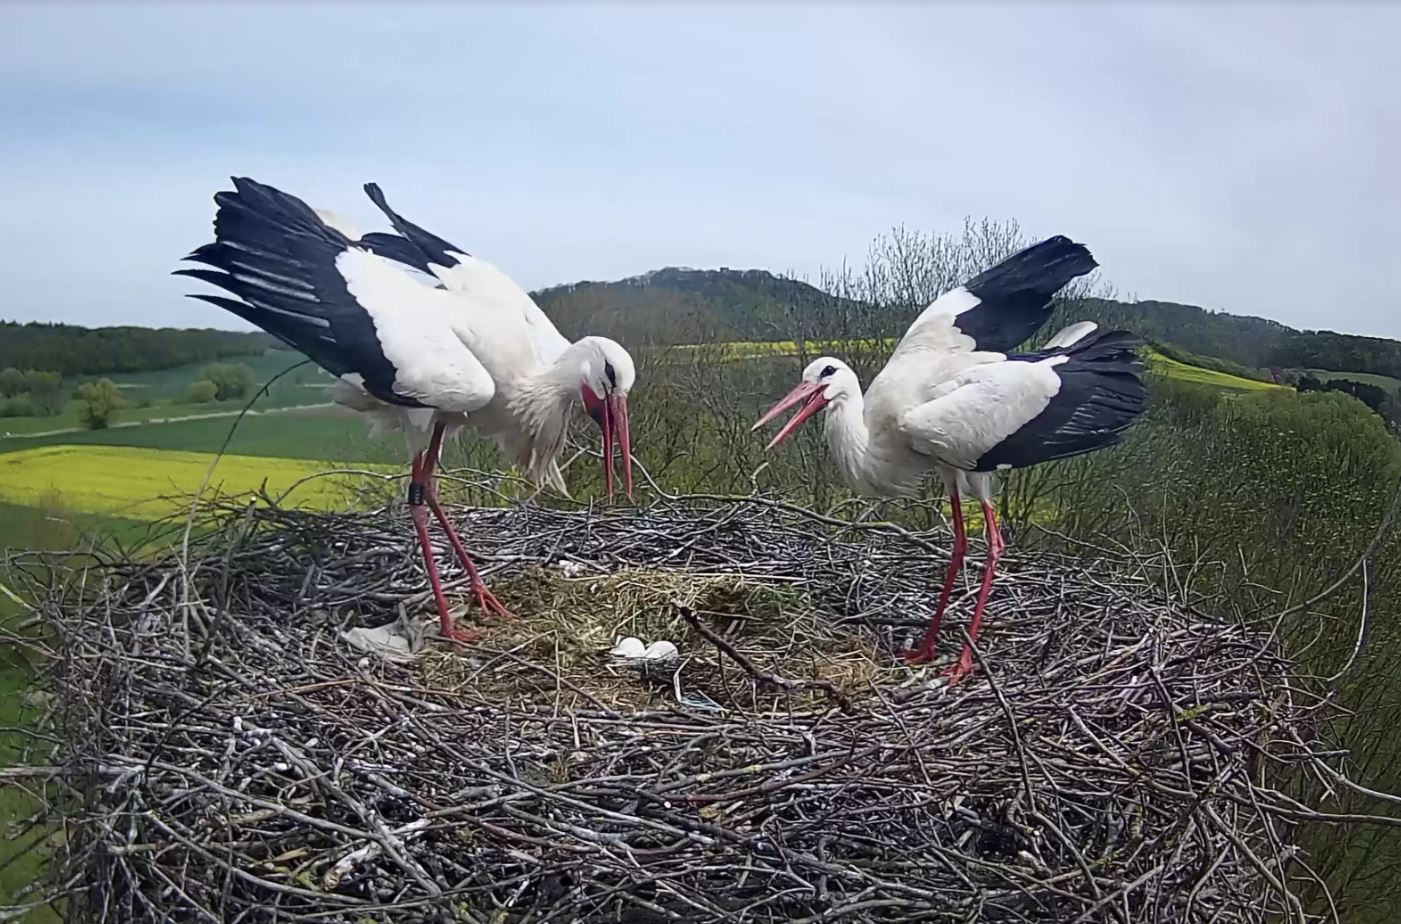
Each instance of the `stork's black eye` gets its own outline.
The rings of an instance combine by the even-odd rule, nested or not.
[[[828,377],[834,375],[837,370],[835,366],[829,365],[822,370],[819,377],[822,378]]]
[[[611,363],[612,362],[605,361],[604,373],[611,387],[617,388],[616,374],[615,370]]]

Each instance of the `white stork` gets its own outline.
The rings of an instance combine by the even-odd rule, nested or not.
[[[832,454],[847,483],[861,494],[910,497],[930,469],[940,472],[951,497],[954,537],[950,565],[933,617],[920,645],[905,655],[912,664],[933,659],[937,634],[967,547],[960,500],[970,493],[982,504],[988,539],[987,562],[969,629],[970,640],[976,637],[1003,543],[992,504],[992,473],[1089,452],[1115,443],[1143,411],[1146,395],[1135,350],[1143,341],[1124,331],[1096,333],[1094,322],[1081,322],[1061,330],[1040,352],[1009,352],[1043,325],[1051,311],[1051,297],[1067,283],[1098,265],[1085,247],[1059,235],[1026,248],[936,299],[917,317],[863,397],[858,376],[841,360],[824,356],[807,365],[799,384],[753,425],[755,430],[796,404],[802,407],[768,444],[770,449],[825,407],[825,433]],[[973,670],[971,643],[947,673],[952,683]]]
[[[409,502],[444,637],[471,641],[476,635],[453,626],[428,538],[426,506],[438,521],[467,572],[476,601],[485,612],[509,613],[487,588],[436,497],[434,475],[444,435],[466,425],[494,438],[535,484],[565,489],[557,461],[564,443],[571,408],[579,400],[603,431],[603,460],[608,495],[613,496],[613,443],[622,454],[625,491],[632,493],[627,397],[636,377],[633,360],[618,343],[591,335],[570,344],[529,296],[501,271],[397,215],[374,183],[364,189],[398,232],[357,236],[333,213],[315,211],[297,198],[246,178],[233,178],[235,190],[216,194],[215,240],[185,258],[214,268],[176,271],[217,285],[238,297],[195,295],[256,325],[307,356],[339,379],[332,393],[335,401],[370,415],[378,426],[404,431],[413,457]]]

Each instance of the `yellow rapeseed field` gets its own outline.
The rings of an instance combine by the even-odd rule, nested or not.
[[[152,520],[182,509],[204,480],[213,454],[132,447],[59,445],[0,455],[0,501],[23,505],[57,504],[74,512],[112,515],[141,520]],[[309,475],[335,468],[334,464],[295,459],[226,455],[220,458],[205,492],[244,496],[266,482],[268,493],[275,496]],[[332,478],[317,478],[299,486],[283,503],[320,509],[332,508],[344,497],[343,486]]]

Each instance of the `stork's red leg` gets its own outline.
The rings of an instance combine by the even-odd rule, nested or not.
[[[413,460],[410,490],[410,507],[426,570],[440,619],[440,631],[444,638],[462,641],[473,641],[478,638],[477,634],[456,627],[450,615],[435,561],[427,527],[427,514],[424,508],[423,500],[427,492],[424,460],[421,454],[416,454]]]
[[[469,554],[436,497],[435,476],[445,425],[440,423],[435,428],[425,458],[425,495],[426,503],[445,532],[453,549],[468,573],[473,594],[479,607],[485,612],[508,616],[513,615],[494,595],[486,586]]]
[[[974,665],[972,647],[972,641],[976,639],[984,610],[994,577],[997,563],[1003,550],[1003,542],[997,522],[995,512],[989,502],[984,499],[982,506],[987,528],[988,554],[982,582],[969,628],[969,641],[965,644],[957,661],[946,673],[950,686],[972,672]]]
[[[952,592],[956,577],[961,569],[966,551],[967,543],[961,504],[961,498],[955,486],[951,485],[949,491],[951,501],[954,539],[949,567],[933,617],[919,646],[905,653],[906,660],[912,664],[922,664],[934,659],[938,632]]]

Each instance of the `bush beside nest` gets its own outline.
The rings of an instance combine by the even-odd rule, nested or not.
[[[1141,563],[1007,557],[991,606],[978,673],[953,689],[894,656],[925,625],[942,573],[948,536],[881,525],[845,526],[772,501],[679,499],[630,510],[453,509],[498,593],[521,617],[481,622],[482,642],[459,650],[431,644],[406,664],[361,655],[338,634],[348,627],[427,619],[427,594],[401,510],[336,515],[262,508],[214,515],[184,561],[115,559],[87,566],[87,582],[38,582],[27,588],[49,633],[52,754],[46,756],[50,809],[66,822],[54,876],[78,920],[409,921],[1225,921],[1302,920],[1291,831],[1310,812],[1281,792],[1281,773],[1323,765],[1312,744],[1316,709],[1264,630],[1205,616],[1161,593]],[[671,639],[682,656],[665,670],[643,676],[606,658],[618,635]],[[971,595],[960,590],[941,646],[952,656]]]

